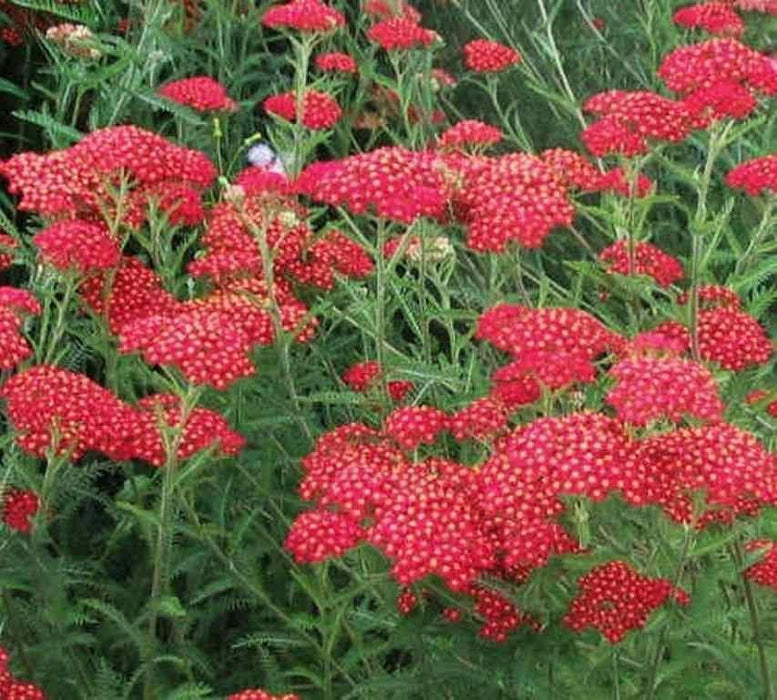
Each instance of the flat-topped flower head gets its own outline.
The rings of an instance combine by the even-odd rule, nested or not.
[[[238,106],[236,102],[229,97],[225,87],[215,80],[207,76],[197,76],[178,80],[168,83],[158,90],[159,95],[179,104],[188,106],[197,111],[204,112],[224,111],[229,112],[237,110]]]
[[[691,416],[704,421],[717,421],[722,419],[724,406],[719,396],[718,387],[710,371],[703,364],[670,356],[659,357],[644,356],[622,359],[611,369],[610,374],[618,383],[607,395],[606,401],[615,408],[618,418],[633,425],[644,426],[654,420],[663,419],[679,423],[685,416]]]
[[[745,26],[743,20],[730,5],[722,2],[705,2],[684,7],[676,11],[673,16],[673,22],[678,25],[690,29],[701,29],[711,34],[723,36],[739,36],[744,30]]]
[[[367,32],[367,38],[387,51],[410,50],[410,49],[428,47],[438,39],[438,35],[434,31],[424,28],[416,21],[407,17],[394,17],[380,21],[373,25]]]
[[[32,527],[32,519],[38,511],[40,504],[40,499],[34,491],[15,489],[9,489],[0,494],[0,500],[2,504],[2,519],[5,524],[12,529],[22,533],[29,533]],[[4,670],[0,666],[0,671]]]
[[[480,73],[494,73],[503,71],[521,62],[522,58],[516,50],[494,41],[482,39],[478,39],[468,42],[464,47],[464,62],[467,69]]]
[[[684,270],[682,265],[677,259],[648,242],[639,242],[635,244],[633,260],[630,259],[628,241],[621,240],[609,246],[599,254],[599,259],[609,272],[624,275],[645,275],[653,278],[658,285],[664,287],[670,286],[684,277]]]
[[[335,98],[327,93],[311,89],[307,91],[303,97],[301,123],[310,130],[324,130],[332,128],[339,120],[342,115],[342,111]],[[295,93],[293,91],[269,97],[263,103],[264,108],[268,113],[290,122],[297,121],[297,98]]]
[[[292,0],[284,4],[271,6],[264,14],[261,21],[264,26],[277,29],[288,29],[310,34],[325,33],[335,30],[345,25],[345,18],[343,14],[319,0]]]
[[[355,75],[359,73],[359,69],[355,59],[351,55],[340,52],[331,52],[323,54],[316,55],[315,64],[318,69],[325,72],[350,74]]]
[[[121,253],[117,242],[112,238],[105,224],[74,219],[57,222],[45,228],[36,234],[33,241],[38,248],[43,261],[62,271],[73,270],[83,273],[116,268],[121,260]]]
[[[767,195],[765,194],[777,195],[777,154],[772,154],[747,161],[737,166],[729,172],[726,178],[726,184],[731,188],[744,190],[749,196]]]
[[[229,695],[227,700],[300,700],[299,696],[292,694],[274,695],[267,691],[260,689],[246,689],[230,695]]]
[[[673,588],[669,579],[645,577],[634,570],[627,562],[614,561],[596,567],[578,581],[579,595],[572,601],[563,622],[574,631],[580,632],[589,627],[597,628],[611,644],[619,644],[629,631],[644,627],[651,613],[671,599],[682,605],[686,605],[691,601],[686,592],[678,588]]]
[[[499,143],[503,137],[501,129],[477,120],[464,120],[447,129],[438,139],[438,148],[445,150],[479,150]]]

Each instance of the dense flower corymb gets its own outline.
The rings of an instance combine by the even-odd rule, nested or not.
[[[121,259],[121,255],[117,242],[112,238],[105,224],[76,220],[65,220],[53,224],[37,233],[33,241],[38,248],[44,261],[61,270],[76,270],[83,273],[117,267]]]
[[[729,187],[745,190],[751,196],[756,196],[770,192],[777,195],[777,155],[767,155],[741,164],[730,171],[726,178],[726,182]]]
[[[339,52],[332,52],[316,56],[315,60],[315,64],[318,69],[327,72],[354,74],[358,74],[359,71],[358,66],[354,58],[348,54]]]
[[[701,4],[695,4],[679,9],[673,16],[673,20],[676,24],[689,28],[703,29],[711,34],[737,36],[744,31],[744,24],[741,18],[729,5],[719,2],[708,2]]]
[[[685,606],[691,601],[683,589],[674,589],[669,580],[663,578],[653,579],[641,575],[624,561],[614,561],[594,568],[578,580],[580,593],[571,604],[563,622],[578,633],[588,627],[597,628],[611,644],[618,644],[629,631],[642,628],[652,612],[671,598]]]
[[[315,90],[308,90],[303,97],[301,123],[311,130],[323,130],[332,128],[338,121],[342,115],[342,111],[336,100],[327,93]],[[294,91],[269,97],[264,102],[264,107],[267,112],[288,121],[295,121],[297,117],[297,99]]]
[[[274,695],[264,690],[258,689],[246,689],[228,696],[227,700],[300,700],[299,696],[291,694]]]
[[[634,425],[643,426],[654,420],[664,418],[674,422],[680,422],[685,414],[702,420],[713,421],[722,419],[724,405],[718,395],[718,387],[710,371],[699,363],[674,357],[637,357],[620,360],[609,373],[617,380],[617,386],[607,394],[607,402],[614,407],[619,418]]]
[[[513,49],[497,42],[483,39],[469,41],[464,47],[464,61],[467,68],[476,72],[487,73],[500,72],[522,61],[519,53]]]
[[[29,532],[32,526],[31,518],[37,513],[40,505],[40,500],[35,492],[16,489],[10,489],[0,495],[3,503],[2,519],[8,527],[23,533]]]
[[[611,245],[600,253],[599,260],[606,265],[609,272],[624,275],[646,275],[652,278],[662,287],[667,287],[683,278],[684,272],[682,264],[672,256],[650,243],[644,242],[637,242],[634,247],[633,259],[630,258],[628,241],[621,240]]]
[[[698,319],[698,336],[700,353],[703,359],[716,363],[725,369],[740,371],[752,366],[765,364],[773,354],[774,346],[765,331],[755,318],[744,312],[737,309],[722,307],[700,312]]]
[[[484,147],[493,145],[502,140],[503,135],[500,129],[477,120],[464,120],[449,128],[439,137],[438,146],[443,149],[465,149],[469,147]]]
[[[197,76],[171,82],[161,87],[158,91],[159,95],[177,103],[188,106],[200,112],[223,111],[233,111],[237,109],[237,104],[228,95],[225,87],[215,80],[207,76]]]
[[[345,18],[341,13],[318,0],[292,0],[285,4],[272,6],[263,15],[262,22],[266,27],[291,29],[306,33],[313,33],[328,32],[345,25]]]
[[[379,21],[367,31],[367,37],[387,51],[408,50],[417,47],[425,47],[431,45],[438,38],[436,33],[423,27],[414,20],[406,17],[395,17]]]
[[[744,572],[744,576],[749,579],[762,586],[770,588],[777,591],[777,547],[775,547],[775,542],[768,540],[755,540],[747,544],[745,548],[747,552],[757,552],[763,555],[762,559],[748,567]]]
[[[8,191],[21,197],[18,209],[48,216],[80,216],[101,217],[107,208],[110,212],[118,207],[114,195],[123,180],[131,185],[126,222],[136,225],[143,221],[147,201],[172,183],[189,185],[196,193],[210,186],[215,178],[215,168],[204,154],[174,144],[157,135],[134,126],[117,126],[94,131],[71,148],[42,154],[28,152],[17,154],[0,164],[0,172],[9,182]]]

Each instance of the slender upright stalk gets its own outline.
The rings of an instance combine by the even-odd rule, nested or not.
[[[165,460],[162,477],[162,487],[159,508],[159,521],[154,556],[148,627],[148,665],[145,675],[143,696],[144,700],[153,700],[157,697],[154,687],[153,664],[150,657],[156,646],[157,626],[160,602],[167,592],[169,584],[170,563],[172,552],[172,521],[175,497],[174,489],[179,463],[179,452],[188,420],[198,401],[201,390],[190,386],[181,392],[180,401],[180,413],[177,425],[169,426],[160,407],[159,428],[165,449]]]
[[[750,580],[744,575],[743,568],[745,559],[740,540],[737,536],[731,547],[732,558],[737,570],[743,586],[746,603],[750,617],[754,642],[758,650],[759,664],[763,687],[765,700],[775,700],[775,693],[767,655],[761,633],[761,628],[758,609]]]

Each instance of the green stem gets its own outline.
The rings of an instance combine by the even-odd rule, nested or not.
[[[775,694],[766,651],[761,634],[761,628],[758,609],[750,580],[744,574],[744,555],[738,536],[732,546],[732,557],[739,573],[744,589],[745,598],[751,621],[753,639],[758,651],[760,671],[763,685],[765,700],[775,700]]]
[[[159,524],[155,551],[150,600],[151,609],[148,626],[148,649],[149,657],[156,646],[158,617],[160,603],[168,588],[173,533],[171,530],[172,524],[175,480],[179,464],[179,452],[188,420],[198,401],[201,389],[189,387],[181,392],[180,401],[180,416],[177,425],[171,427],[166,422],[163,410],[160,409],[159,428],[165,448],[165,462],[163,467],[162,486],[159,510]],[[145,677],[143,696],[144,700],[152,700],[157,697],[154,684],[153,664],[149,662]]]
[[[666,623],[661,630],[650,668],[647,687],[644,695],[645,700],[653,700],[655,696],[657,675],[661,660],[663,656],[666,636],[669,625]],[[693,517],[691,523],[686,525],[685,530],[684,540],[677,566],[672,582],[672,587],[671,596],[677,588],[683,573],[690,550],[694,539],[694,535],[697,519]]]
[[[773,215],[777,201],[777,197],[772,197],[767,202],[758,228],[752,237],[748,246],[744,253],[739,259],[736,264],[734,274],[737,275],[746,269],[761,243],[764,238],[775,223]]]

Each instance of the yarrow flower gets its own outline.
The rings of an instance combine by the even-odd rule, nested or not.
[[[726,183],[730,188],[741,189],[751,196],[770,193],[777,194],[777,153],[750,160],[737,166],[729,172],[726,178]]]
[[[719,364],[722,368],[737,371],[768,362],[774,350],[773,344],[762,327],[755,318],[744,312],[733,308],[715,308],[699,312],[698,327],[699,350],[703,359]]]
[[[43,690],[34,684],[21,681],[15,678],[10,672],[7,667],[10,656],[4,648],[0,646],[0,694],[4,700],[46,700],[46,696]]]
[[[101,218],[106,210],[113,211],[119,207],[113,196],[122,180],[131,186],[122,209],[125,213],[125,222],[136,227],[145,219],[149,200],[173,184],[188,186],[197,195],[212,184],[216,173],[215,168],[204,154],[174,144],[157,135],[134,126],[117,126],[94,131],[71,148],[42,154],[28,152],[17,154],[0,164],[0,174],[7,179],[9,192],[20,196],[19,209],[47,216]]]
[[[9,287],[0,287],[0,370],[11,369],[32,355],[32,350],[29,344],[21,332],[24,321],[26,315],[39,315],[41,311],[40,303],[26,290]]]
[[[425,47],[431,45],[439,38],[434,31],[424,28],[414,19],[400,16],[385,19],[373,25],[367,32],[367,38],[387,51],[408,50],[418,47]]]
[[[349,54],[338,52],[332,52],[316,56],[315,60],[315,64],[318,69],[327,72],[343,73],[356,75],[359,71],[358,65],[353,57]]]
[[[224,111],[231,112],[237,110],[238,106],[236,102],[229,97],[225,87],[211,77],[205,76],[197,76],[190,78],[181,79],[166,84],[157,91],[159,95],[179,104],[187,106],[201,112]]]
[[[733,289],[719,285],[708,284],[697,287],[696,292],[700,309],[705,310],[720,308],[741,309],[741,301],[738,295]],[[684,305],[690,303],[690,293],[684,292],[678,299],[678,303]]]
[[[117,242],[112,238],[105,224],[74,219],[61,221],[51,225],[36,234],[33,241],[40,251],[43,260],[59,270],[75,270],[81,273],[110,269],[118,266],[122,257]]]
[[[648,139],[678,142],[686,139],[690,130],[690,114],[683,104],[646,91],[632,92],[613,90],[595,95],[587,100],[583,106],[584,111],[597,115],[599,120],[586,128],[581,135],[581,139],[591,153],[597,156],[619,153],[628,157],[648,152]]]
[[[696,428],[692,428],[654,435],[639,444],[638,457],[644,469],[645,501],[659,505],[670,518],[678,522],[691,523],[695,518],[698,528],[715,521],[730,523],[735,517],[757,515],[759,507],[773,503],[775,495],[773,458],[754,436],[724,423],[718,423]],[[700,492],[704,498],[702,511],[694,513],[693,492]]]
[[[12,266],[14,261],[13,252],[17,247],[16,241],[10,236],[4,233],[0,232],[0,271],[8,268]]]
[[[650,243],[644,242],[637,242],[634,247],[633,261],[630,257],[628,240],[620,240],[609,246],[600,253],[599,258],[609,272],[624,275],[645,275],[653,278],[659,286],[668,287],[683,278],[684,272],[682,264],[675,258]]]
[[[384,433],[389,436],[404,450],[413,450],[422,444],[433,444],[440,433],[448,428],[448,416],[443,412],[428,406],[409,406],[394,410],[387,418],[384,425]]]
[[[480,637],[498,643],[506,641],[509,634],[523,624],[538,632],[540,628],[539,622],[529,615],[522,612],[512,603],[496,591],[487,588],[483,586],[472,586],[467,591],[475,600],[474,613],[484,619],[484,623],[479,632]],[[446,617],[451,618],[450,614]]]
[[[366,393],[373,391],[379,386],[382,372],[380,365],[374,361],[366,361],[350,366],[342,376],[345,384],[355,392]],[[390,381],[386,383],[389,395],[394,401],[401,402],[414,387],[413,383],[408,381]]]
[[[527,248],[539,248],[554,228],[571,225],[575,212],[566,189],[548,165],[536,156],[514,152],[503,157],[472,159],[463,166],[463,184],[454,194],[453,203],[458,219],[467,226],[467,244],[472,249],[481,252],[503,252],[509,241],[514,240]]]
[[[615,408],[619,419],[637,426],[644,426],[652,421],[663,418],[673,422],[680,422],[685,414],[708,422],[722,420],[724,406],[720,398],[717,385],[710,371],[699,363],[674,357],[633,357],[620,360],[610,371],[610,375],[616,379],[617,385],[607,394],[606,401]]]
[[[668,579],[643,577],[627,563],[622,561],[614,561],[595,567],[578,581],[579,594],[572,602],[563,622],[577,633],[589,627],[597,628],[611,644],[618,644],[629,631],[644,627],[651,613],[670,599],[681,605],[687,605],[690,601],[688,594],[681,589],[673,587]]]
[[[665,57],[658,71],[659,76],[670,90],[686,95],[724,80],[738,83],[752,90],[769,95],[777,95],[777,73],[771,65],[768,57],[760,53],[732,38],[720,38],[676,49]]]
[[[355,519],[348,515],[327,510],[313,510],[302,514],[295,520],[286,538],[285,546],[298,563],[314,563],[335,557],[340,557],[365,539],[366,533]]]
[[[448,425],[455,438],[460,441],[471,438],[479,440],[490,440],[505,431],[508,425],[506,406],[500,401],[487,397],[474,401],[458,411],[449,418]]]
[[[345,25],[345,18],[343,14],[318,0],[292,0],[284,4],[271,6],[262,17],[262,24],[267,27],[274,28],[292,29],[304,33],[320,33],[329,32]]]
[[[469,69],[481,73],[491,73],[500,72],[520,62],[522,59],[519,53],[513,49],[497,42],[483,39],[478,39],[468,42],[463,48],[465,66]]]
[[[81,25],[75,25],[71,23],[63,23],[48,28],[45,34],[46,38],[61,48],[64,53],[72,57],[91,60],[97,60],[102,57],[103,53],[99,47],[99,43],[97,38],[88,27]]]
[[[746,578],[760,585],[777,591],[777,549],[773,541],[762,539],[749,542],[744,548],[748,552],[762,553],[763,557],[757,562],[749,566],[743,573]]]
[[[708,86],[699,88],[688,95],[680,102],[693,114],[692,126],[696,128],[707,129],[715,122],[726,118],[741,120],[751,115],[758,108],[758,103],[751,91],[740,83],[729,80],[721,80]]]
[[[230,695],[228,696],[227,700],[300,700],[299,696],[292,694],[274,695],[265,690],[257,689],[246,689]]]
[[[727,4],[720,2],[706,2],[701,4],[695,4],[677,10],[673,16],[673,22],[683,27],[703,29],[711,34],[730,36],[739,36],[744,30],[744,24],[740,16]]]
[[[0,495],[3,504],[2,519],[8,527],[22,533],[28,533],[32,526],[31,518],[37,513],[40,505],[39,497],[35,492],[16,489],[9,489]]]
[[[438,147],[442,149],[460,150],[476,149],[493,145],[502,140],[503,135],[500,129],[477,120],[464,120],[446,130],[438,139]]]
[[[443,220],[447,212],[448,186],[441,170],[441,163],[433,153],[412,151],[397,147],[388,147],[334,161],[315,163],[307,167],[297,179],[298,192],[335,207],[344,206],[355,214],[373,213],[377,216],[408,224],[420,216]]]
[[[303,99],[301,122],[304,126],[312,130],[323,130],[332,128],[339,120],[342,115],[342,111],[336,100],[327,93],[311,89],[306,92]],[[266,111],[287,121],[297,121],[297,101],[296,94],[291,91],[278,95],[272,96],[266,99],[263,104]]]

